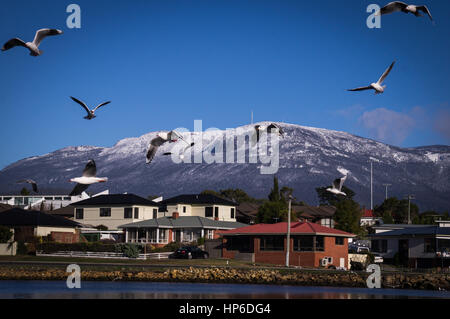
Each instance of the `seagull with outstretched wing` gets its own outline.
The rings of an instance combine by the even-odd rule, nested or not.
[[[151,140],[149,147],[146,154],[146,162],[147,164],[151,163],[157,152],[160,146],[167,142],[172,143],[176,142],[179,140],[181,140],[187,143],[179,133],[174,130],[173,130],[169,132],[159,132],[155,138]]]
[[[63,33],[63,31],[56,29],[51,29],[45,28],[47,29],[41,29],[36,32],[33,42],[26,42],[26,43],[22,40],[18,38],[14,38],[5,43],[2,48],[2,52],[8,50],[17,46],[21,46],[29,49],[31,56],[37,56],[41,55],[44,51],[39,50],[39,46],[44,38],[48,36],[52,36],[59,35]]]
[[[110,103],[112,102],[110,101],[108,101],[100,104],[96,107],[94,109],[90,110],[85,103],[77,99],[78,98],[71,97],[71,99],[83,107],[86,111],[88,115],[83,118],[89,120],[90,120],[96,117],[95,115],[95,111],[101,107]]]
[[[399,1],[395,1],[387,4],[387,5],[380,9],[381,10],[375,14],[377,15],[381,15],[390,14],[396,12],[402,12],[407,13],[405,14],[411,13],[418,17],[422,16],[423,15],[419,12],[421,11],[429,16],[430,20],[433,21],[432,15],[431,15],[430,11],[427,6],[423,5],[409,5],[403,2]]]
[[[356,88],[355,89],[351,89],[347,90],[352,92],[357,91],[372,90],[372,88],[375,92],[375,94],[379,94],[384,93],[384,91],[386,87],[386,85],[382,85],[384,81],[391,71],[395,63],[395,60],[382,75],[376,83],[371,83],[369,86]]]
[[[104,182],[108,181],[108,177],[101,177],[103,178],[96,177],[97,170],[96,168],[96,164],[94,160],[90,160],[84,168],[82,177],[79,177],[71,179],[70,178],[70,182],[76,182],[77,184],[69,195],[70,196],[76,196],[80,195],[92,184]]]
[[[326,189],[327,191],[332,193],[336,195],[341,195],[346,196],[346,193],[342,192],[342,188],[344,183],[347,178],[347,175],[346,175],[342,177],[334,180],[333,184],[331,188]]]
[[[26,179],[24,180],[20,180],[16,182],[19,183],[27,183],[32,185],[32,188],[35,193],[38,193],[38,189],[37,184],[34,180],[30,179]]]
[[[259,124],[254,126],[255,131],[255,135],[256,143],[258,143],[260,138],[260,134],[266,132],[269,134],[273,133],[277,133],[279,136],[283,137],[285,134],[284,129],[283,131],[282,127],[275,123],[272,123],[268,125],[259,125]]]

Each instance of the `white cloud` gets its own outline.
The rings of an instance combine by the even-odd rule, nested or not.
[[[390,144],[399,145],[406,139],[413,129],[416,123],[412,116],[383,108],[379,108],[372,111],[363,112],[359,119],[359,123],[367,130],[371,137]]]

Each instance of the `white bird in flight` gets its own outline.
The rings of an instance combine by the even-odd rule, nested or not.
[[[146,156],[146,162],[147,164],[151,163],[157,151],[160,146],[167,142],[172,143],[181,140],[188,144],[179,133],[173,130],[169,132],[159,132],[155,138],[151,140]]]
[[[26,180],[20,180],[16,182],[19,183],[27,183],[32,185],[32,188],[35,193],[38,193],[38,189],[37,184],[34,180],[28,179],[24,179]]]
[[[187,143],[187,145],[183,150],[179,156],[180,159],[184,159],[184,158],[186,151],[195,145],[195,143]],[[171,152],[167,152],[162,155],[166,156],[172,155],[175,153]]]
[[[70,179],[70,182],[76,182],[77,184],[69,195],[70,196],[75,196],[80,195],[92,184],[104,182],[108,182],[108,178],[104,177],[100,178],[96,176],[96,165],[94,160],[90,160],[83,171],[82,177],[79,177]]]
[[[406,14],[411,13],[415,15],[416,17],[420,17],[423,15],[418,11],[421,11],[428,15],[431,21],[433,21],[433,19],[429,10],[426,5],[417,6],[419,5],[409,5],[403,2],[399,1],[395,1],[389,3],[378,11],[375,15],[382,15],[400,11],[406,13]]]
[[[354,89],[350,89],[347,91],[359,91],[368,90],[372,89],[375,90],[375,94],[382,94],[384,91],[386,87],[386,85],[382,85],[384,81],[391,71],[395,63],[395,60],[383,74],[376,83],[371,83],[369,86],[356,88]]]
[[[332,188],[327,188],[326,190],[336,195],[341,195],[346,196],[346,193],[342,192],[342,187],[347,177],[347,175],[337,179],[333,182]]]
[[[51,29],[45,28],[47,29],[41,29],[36,32],[33,42],[26,42],[26,43],[22,40],[18,38],[14,38],[5,43],[3,47],[2,46],[2,51],[5,51],[17,46],[21,46],[26,48],[30,50],[30,55],[35,57],[40,55],[44,52],[38,49],[41,42],[45,37],[59,35],[63,33],[63,31],[56,29]]]
[[[71,99],[82,106],[86,111],[88,115],[84,117],[84,119],[90,120],[96,117],[95,115],[95,111],[101,107],[110,103],[111,103],[111,101],[105,102],[100,104],[96,107],[94,109],[90,110],[85,103],[73,97],[71,97]]]

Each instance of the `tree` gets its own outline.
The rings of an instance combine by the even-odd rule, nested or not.
[[[355,197],[355,192],[350,189],[344,185],[343,184],[342,191],[348,195],[346,196],[333,194],[326,189],[332,186],[324,187],[315,188],[318,196],[320,206],[323,206],[329,205],[333,206],[338,202],[342,200],[349,199],[353,199],[354,195]]]
[[[13,235],[13,234],[9,228],[5,226],[1,226],[0,224],[0,243],[6,243],[10,240]]]
[[[103,231],[107,231],[108,229],[108,227],[104,225],[100,225],[94,228],[98,229],[96,230]]]
[[[266,223],[271,224],[275,223],[280,222],[287,219],[287,207],[281,202],[276,202],[268,201],[259,207],[257,218],[257,223]]]
[[[395,224],[408,223],[408,200],[406,199],[400,200],[395,197],[392,197],[385,200],[382,204],[375,207],[374,212],[377,217],[383,217],[387,212],[391,215],[393,219]],[[413,220],[417,217],[419,213],[419,209],[417,205],[411,202],[411,220]]]
[[[200,194],[205,195],[211,195],[225,199],[231,200],[240,203],[248,202],[255,203],[260,201],[248,195],[244,190],[240,189],[224,189],[226,190],[221,190],[217,192],[213,190],[205,190],[200,193]]]
[[[281,198],[279,188],[278,179],[275,175],[274,180],[274,185],[268,197],[271,202],[279,202]]]
[[[27,188],[24,187],[24,189],[23,187],[20,193],[20,195],[25,196],[29,196],[30,194],[30,193]]]

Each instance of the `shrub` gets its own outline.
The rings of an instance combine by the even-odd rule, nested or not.
[[[18,243],[17,250],[17,255],[26,255],[28,254],[28,250],[24,242],[23,241],[19,241]]]
[[[116,252],[121,253],[123,253],[125,257],[132,258],[136,258],[138,257],[140,252],[140,248],[139,245],[127,243],[125,244],[119,244],[115,245],[116,251]]]
[[[5,226],[0,226],[0,243],[6,243],[10,240],[13,235],[13,234],[9,228]]]

